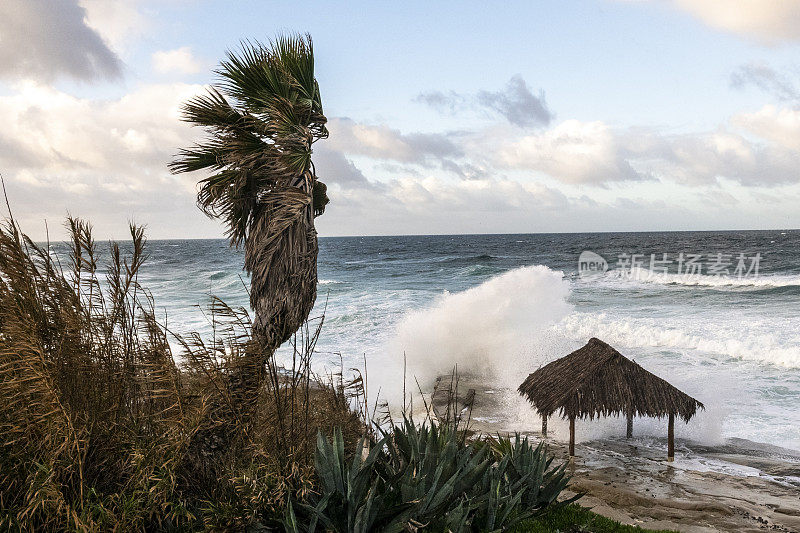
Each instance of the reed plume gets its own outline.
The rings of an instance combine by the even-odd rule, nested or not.
[[[322,321],[314,329],[306,325],[293,340],[294,366],[287,370],[271,365],[256,395],[256,407],[248,424],[238,423],[243,413],[232,378],[251,359],[252,327],[247,310],[232,308],[215,298],[209,309],[210,337],[168,331],[164,320],[158,320],[152,295],[139,283],[139,273],[147,258],[143,228],[130,226],[130,243],[111,243],[106,253],[99,253],[88,222],[68,219],[69,243],[53,246],[34,243],[10,220],[0,227],[0,530],[86,531],[176,529],[239,529],[279,517],[288,498],[306,495],[312,484],[314,440],[318,431],[341,425],[354,443],[365,429],[342,388],[313,377],[309,363]],[[180,352],[174,355],[169,342],[173,339]]]

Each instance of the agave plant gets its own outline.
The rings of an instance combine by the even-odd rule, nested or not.
[[[344,442],[341,430],[336,427],[332,442],[319,433],[315,460],[322,493],[310,503],[298,502],[288,504],[284,523],[286,531],[295,532],[307,531],[313,533],[319,525],[326,531],[365,533],[375,531],[402,531],[410,519],[415,502],[400,502],[398,493],[386,485],[385,479],[376,474],[375,468],[380,464],[386,464],[385,439],[373,445],[366,455],[354,453],[350,461],[346,460]],[[365,439],[358,443],[357,450],[365,450]]]
[[[225,222],[231,245],[245,247],[244,267],[251,275],[250,300],[254,312],[253,335],[260,348],[240,375],[242,394],[248,398],[258,386],[264,364],[273,352],[300,327],[309,315],[316,299],[318,242],[313,218],[322,213],[328,201],[325,187],[317,178],[311,158],[313,143],[327,135],[319,88],[314,73],[314,55],[310,36],[281,36],[269,45],[245,42],[238,53],[229,52],[216,71],[220,79],[206,94],[191,99],[184,105],[184,120],[204,128],[209,133],[205,140],[180,152],[170,166],[174,173],[205,171],[212,174],[199,181],[198,204],[208,216],[221,218]]]
[[[500,437],[491,444],[496,457],[503,459],[508,457],[508,465],[503,471],[508,483],[512,484],[516,483],[524,485],[522,504],[529,509],[538,509],[546,507],[555,503],[558,496],[567,485],[570,477],[566,474],[567,463],[551,468],[554,457],[547,454],[547,450],[543,441],[534,447],[527,438],[523,438],[517,433],[512,441],[509,437]],[[577,500],[576,498],[567,503]]]
[[[420,523],[440,522],[444,516],[446,523],[448,511],[460,504],[472,507],[469,496],[474,486],[481,481],[493,462],[489,448],[464,442],[461,433],[454,430],[449,426],[426,425],[416,426],[411,419],[405,418],[402,425],[385,434],[392,469],[384,473],[392,485],[398,489],[403,500],[418,502],[414,510],[414,519]]]
[[[318,527],[337,532],[355,531],[395,532],[422,529],[434,531],[468,532],[473,531],[501,531],[554,506],[568,505],[580,496],[559,502],[557,498],[569,481],[564,465],[552,468],[552,461],[543,445],[535,447],[517,435],[515,439],[500,438],[493,442],[487,440],[465,441],[463,433],[449,426],[415,425],[411,419],[404,419],[403,424],[383,433],[380,440],[365,448],[363,440],[350,461],[346,460],[341,432],[336,431],[332,442],[320,435],[318,439],[316,467],[322,491],[308,502],[296,502],[288,507],[284,525],[288,532],[315,531]]]
[[[493,441],[488,441],[483,444],[491,449],[496,462],[482,480],[482,484],[475,489],[479,496],[477,500],[484,504],[477,507],[471,526],[481,531],[504,530],[545,510],[570,504],[579,499],[582,494],[560,501],[556,500],[569,483],[570,478],[566,471],[566,464],[551,468],[553,457],[549,455],[543,442],[534,447],[527,439],[516,433],[514,441],[507,437],[499,437]]]

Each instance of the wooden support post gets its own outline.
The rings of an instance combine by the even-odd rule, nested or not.
[[[541,435],[543,438],[547,437],[547,433],[548,417],[547,415],[542,415],[542,424]]]
[[[570,425],[570,431],[569,450],[569,454],[570,458],[575,457],[575,416],[573,415],[569,417]]]
[[[631,437],[632,439],[633,427],[633,413],[628,411],[627,416],[627,423],[626,438],[630,439]]]
[[[668,427],[668,461],[670,462],[674,460],[674,423],[675,419],[674,414],[671,413],[669,416]]]

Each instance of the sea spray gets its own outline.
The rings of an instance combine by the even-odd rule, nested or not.
[[[505,431],[530,431],[538,429],[541,420],[530,404],[517,394],[516,389],[525,376],[545,364],[574,350],[595,335],[626,346],[638,346],[654,335],[670,333],[654,327],[651,335],[636,339],[617,335],[624,326],[604,316],[575,312],[569,302],[570,284],[561,273],[540,265],[515,269],[496,276],[475,287],[459,292],[443,292],[431,305],[406,312],[396,325],[395,334],[385,351],[390,360],[378,361],[379,370],[371,369],[370,380],[379,385],[382,398],[388,401],[393,412],[402,406],[402,377],[405,370],[406,394],[417,393],[417,382],[425,393],[429,393],[436,378],[450,375],[456,368],[464,387],[484,384],[495,389]],[[678,424],[677,435],[708,443],[718,442],[725,409],[718,399],[718,393],[733,386],[717,381],[715,390],[703,392],[708,411],[699,414],[690,425]],[[616,416],[579,424],[578,441],[618,435],[624,430],[625,420]],[[666,421],[643,419],[636,422],[636,435],[665,435]],[[677,378],[677,385],[693,393],[700,386],[688,363],[685,376],[665,375],[667,379]],[[567,437],[567,424],[556,416],[550,422],[550,436],[558,439]],[[424,405],[417,396],[416,407]]]
[[[374,369],[369,374],[380,383],[383,397],[394,407],[402,397],[401,379],[405,355],[407,392],[416,388],[416,382],[429,391],[436,377],[450,374],[456,368],[459,374],[485,377],[486,381],[514,389],[523,378],[553,355],[542,341],[550,328],[569,314],[573,308],[568,304],[569,286],[562,273],[543,266],[532,266],[514,269],[496,276],[477,286],[458,293],[444,292],[428,307],[407,312],[396,326],[395,334],[386,351],[392,359],[381,363],[381,376],[376,378]]]

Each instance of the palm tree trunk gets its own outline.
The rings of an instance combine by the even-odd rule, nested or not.
[[[251,274],[250,302],[255,314],[253,325],[253,350],[241,363],[241,368],[232,373],[232,392],[247,412],[252,405],[264,380],[265,369],[274,389],[279,389],[281,379],[273,359],[275,351],[295,333],[308,318],[316,299],[318,241],[314,223],[313,207],[310,200],[314,180],[310,172],[305,172],[292,186],[306,194],[304,203],[278,235],[268,231],[254,231],[245,243],[245,266]],[[285,214],[274,208],[268,215],[277,219]],[[266,228],[272,227],[272,221],[265,220]],[[283,210],[291,210],[284,205]]]
[[[274,252],[265,257],[246,257],[246,263],[258,264],[252,275],[250,302],[255,314],[253,329],[254,339],[263,347],[265,357],[269,357],[277,348],[291,337],[303,324],[312,310],[316,297],[318,241],[313,221],[304,217],[291,225],[275,242]],[[268,265],[261,264],[264,260],[269,261]],[[256,244],[254,248],[264,249]]]
[[[312,202],[313,176],[307,171],[291,185],[303,194],[303,204],[287,226],[277,236],[268,231],[254,231],[245,244],[245,266],[251,273],[251,284],[250,301],[255,314],[253,333],[255,340],[259,341],[267,353],[267,357],[294,334],[306,320],[312,309],[316,299],[318,242],[315,228]],[[275,209],[266,216],[277,218],[284,214]],[[283,206],[284,211],[291,211],[291,206]],[[273,225],[267,220],[267,227]]]
[[[252,273],[250,299],[255,315],[252,331],[252,341],[248,347],[246,355],[236,360],[229,374],[229,400],[213,403],[211,418],[219,422],[195,435],[191,454],[198,466],[196,475],[205,475],[212,479],[217,475],[212,458],[224,453],[231,453],[233,443],[251,427],[258,402],[259,392],[268,377],[276,416],[275,448],[290,453],[294,435],[289,435],[287,408],[292,399],[287,397],[282,376],[273,359],[276,350],[302,326],[313,308],[316,299],[318,242],[310,206],[309,216],[302,215],[276,237],[265,233],[259,234],[258,240],[246,242],[245,263]]]

